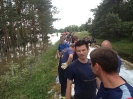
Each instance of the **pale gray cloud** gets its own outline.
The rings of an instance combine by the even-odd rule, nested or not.
[[[93,18],[93,13],[89,10],[95,8],[96,8],[98,4],[102,1],[100,0],[52,0],[52,4],[58,8],[59,12],[59,14],[54,16],[54,17],[61,18],[61,20],[53,23],[54,27],[58,29],[63,28],[70,25],[77,25],[79,26],[87,21],[89,17]]]

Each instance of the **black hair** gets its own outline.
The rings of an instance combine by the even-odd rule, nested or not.
[[[75,45],[75,49],[77,47],[81,47],[79,46],[85,45],[88,50],[88,43],[84,40],[78,40]]]

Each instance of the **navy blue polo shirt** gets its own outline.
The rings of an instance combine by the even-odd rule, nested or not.
[[[102,82],[101,81],[100,87],[98,91],[97,96],[93,99],[124,99],[133,98],[133,87],[127,83],[121,85],[115,88],[105,88]]]
[[[78,66],[78,67],[84,74],[87,79],[90,80],[94,79],[95,77],[94,73],[93,73],[91,68],[89,64],[88,65],[88,61],[87,63],[82,63],[77,59],[71,63],[68,67],[65,75],[66,78],[73,81],[74,79],[75,86],[74,91],[75,89],[75,95],[83,93],[82,92],[82,80],[81,75],[79,71],[76,66]],[[92,86],[96,86],[96,82],[92,84],[95,84]],[[96,91],[96,88],[94,88],[94,91]]]

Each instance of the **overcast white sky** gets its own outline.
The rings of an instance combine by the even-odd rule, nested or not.
[[[88,19],[89,17],[93,18],[93,13],[89,10],[95,8],[96,8],[102,0],[52,0],[52,4],[57,7],[57,8],[59,12],[59,14],[53,17],[59,18],[62,20],[53,23],[54,27],[58,29],[68,27],[66,26],[72,25],[76,25],[80,26],[80,25],[85,23]]]

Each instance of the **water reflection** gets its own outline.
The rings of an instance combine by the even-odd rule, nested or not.
[[[132,69],[124,63],[123,62],[120,70],[120,76],[124,78],[129,84],[133,86],[133,74],[132,76],[133,72],[133,69]]]
[[[43,40],[41,35],[37,35],[38,41],[39,42],[33,43],[28,42],[25,46],[11,47],[8,52],[6,52],[2,50],[0,52],[0,75],[4,74],[4,71],[5,73],[8,69],[9,68],[5,66],[8,65],[10,63],[16,63],[21,64],[26,58],[27,57],[31,55],[36,56],[34,57],[38,57],[38,61],[39,60],[41,59],[37,56],[42,56],[41,55],[41,53],[47,49],[51,44],[55,44],[55,42],[59,40],[60,36],[60,33],[58,36],[57,33],[53,33],[55,34],[48,34],[49,38],[50,37],[49,39],[45,39]]]
[[[61,33],[55,33],[53,34],[48,34],[49,38],[50,36],[49,40],[51,44],[55,44],[60,38]]]

